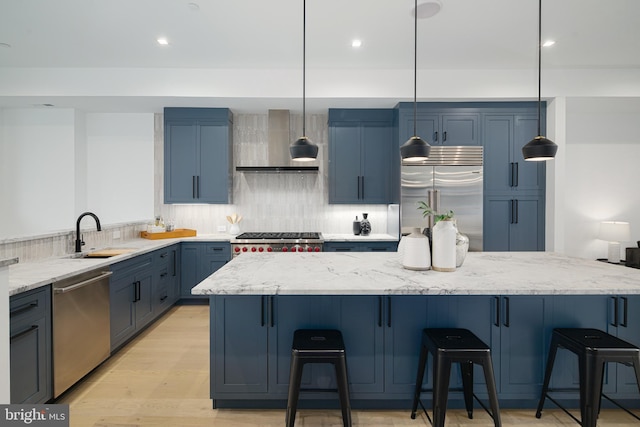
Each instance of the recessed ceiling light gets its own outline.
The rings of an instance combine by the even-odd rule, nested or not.
[[[417,19],[426,19],[430,18],[439,13],[442,8],[442,3],[438,0],[425,0],[418,3],[417,8]],[[415,11],[413,7],[411,11],[411,17],[415,16]]]
[[[0,43],[0,48],[11,48],[11,45],[7,43]]]
[[[354,39],[351,44],[352,47],[354,48],[358,48],[362,46],[362,41],[358,39]]]
[[[157,41],[158,44],[163,45],[168,45],[169,43],[167,39],[165,38],[158,38]]]
[[[545,41],[542,45],[544,47],[549,47],[555,44],[555,41],[553,40],[549,40]]]

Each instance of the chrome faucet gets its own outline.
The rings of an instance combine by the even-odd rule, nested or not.
[[[101,226],[99,218],[95,214],[91,212],[84,212],[78,217],[76,225],[76,230],[75,251],[76,253],[81,252],[83,244],[85,244],[80,233],[80,222],[84,216],[92,216],[95,220],[97,227],[97,231],[101,231]]]

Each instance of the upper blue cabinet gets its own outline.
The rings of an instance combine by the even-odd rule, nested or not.
[[[431,145],[446,145],[450,146],[473,145],[482,145],[479,133],[479,114],[478,109],[458,106],[452,107],[435,103],[419,103],[417,107],[417,117],[416,134]],[[399,103],[399,141],[401,145],[414,135],[414,107],[412,103]]]
[[[232,154],[232,112],[225,108],[164,108],[164,202],[168,204],[175,203],[197,203],[224,204],[231,203],[233,163]]]
[[[393,203],[393,178],[394,164],[400,161],[399,153],[393,136],[394,122],[394,111],[390,109],[329,109],[329,204],[382,204]]]

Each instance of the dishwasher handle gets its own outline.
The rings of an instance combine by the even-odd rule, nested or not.
[[[88,285],[94,283],[110,276],[113,274],[110,270],[106,272],[103,272],[98,276],[78,283],[70,286],[58,288],[54,288],[53,290],[55,294],[66,293]]]

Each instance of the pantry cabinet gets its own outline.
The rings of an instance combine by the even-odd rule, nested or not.
[[[224,204],[231,203],[233,155],[232,136],[232,112],[225,108],[164,108],[164,203],[217,203]]]

